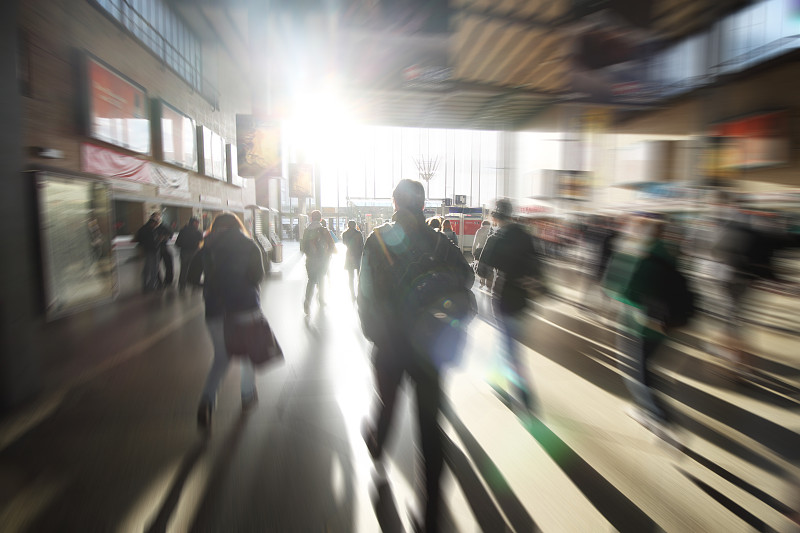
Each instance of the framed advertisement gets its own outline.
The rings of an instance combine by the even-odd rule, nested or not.
[[[93,138],[143,154],[150,154],[150,126],[147,95],[145,89],[134,83],[93,57],[86,56],[86,73],[88,108],[88,135]]]
[[[311,197],[313,184],[314,168],[312,164],[289,164],[289,196],[297,198]]]
[[[83,179],[76,176],[42,172],[36,175],[38,211],[40,234],[45,315],[50,320],[114,298],[118,287],[117,274],[111,244],[112,231],[111,226],[112,214],[110,185],[102,181]]]
[[[282,177],[282,136],[280,126],[277,121],[263,120],[251,115],[236,115],[238,168],[240,177],[259,177],[263,176]]]
[[[162,157],[163,161],[194,171],[198,171],[197,138],[195,124],[193,119],[163,101],[160,101],[160,130]]]

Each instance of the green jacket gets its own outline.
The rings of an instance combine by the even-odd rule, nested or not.
[[[665,336],[663,325],[648,316],[649,307],[655,304],[660,298],[660,290],[663,286],[663,280],[659,277],[664,268],[658,262],[666,262],[675,267],[676,259],[662,240],[655,240],[640,255],[621,252],[615,254],[610,263],[603,284],[604,290],[612,297],[625,304],[622,312],[621,321],[622,326],[628,333],[645,338],[660,338]]]

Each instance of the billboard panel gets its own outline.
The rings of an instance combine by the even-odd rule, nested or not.
[[[311,197],[313,184],[314,168],[312,164],[289,164],[289,196],[297,198],[307,197]]]
[[[280,177],[282,173],[281,129],[277,121],[260,119],[251,115],[236,115],[238,165],[239,175],[243,177],[258,177],[263,176]]]
[[[148,115],[146,91],[92,58],[87,59],[89,130],[89,136],[145,155],[150,153],[150,124]]]

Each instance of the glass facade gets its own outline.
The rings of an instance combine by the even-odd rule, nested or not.
[[[138,39],[173,70],[195,89],[203,91],[201,52],[201,43],[185,24],[163,0],[92,0]]]

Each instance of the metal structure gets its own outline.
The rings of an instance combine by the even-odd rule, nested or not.
[[[430,182],[434,177],[439,166],[440,160],[439,156],[435,156],[433,159],[429,158],[426,159],[421,156],[413,159],[419,174],[420,179],[425,182],[428,189]]]

